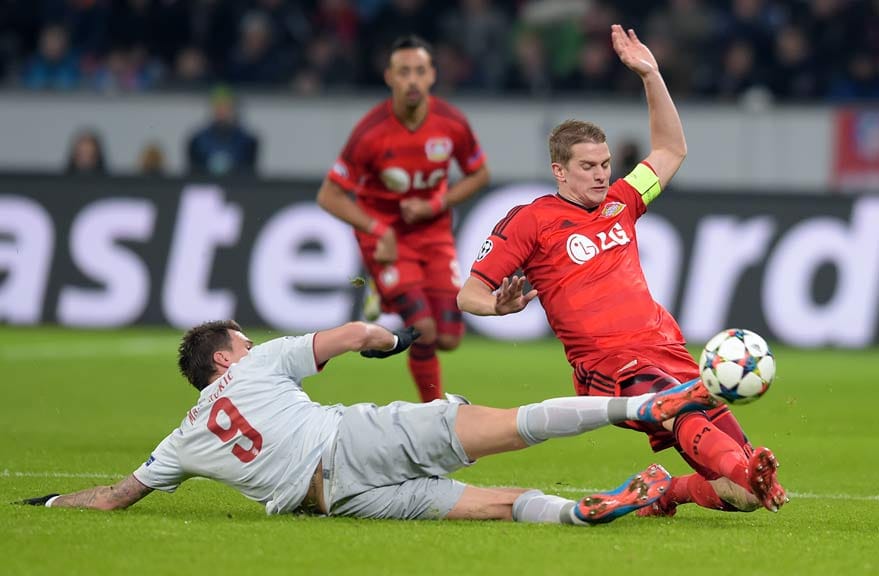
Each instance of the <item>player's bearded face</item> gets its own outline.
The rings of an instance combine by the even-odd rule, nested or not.
[[[419,106],[426,97],[435,80],[435,71],[431,62],[430,55],[422,48],[396,50],[391,57],[389,65],[385,72],[385,81],[391,89],[395,103],[402,103],[411,108]]]
[[[578,203],[588,208],[594,207],[603,202],[607,195],[611,173],[611,167],[610,163],[611,155],[607,143],[582,142],[572,146],[572,157],[565,166],[558,163],[553,163],[552,168],[558,184],[560,193],[564,198]]]

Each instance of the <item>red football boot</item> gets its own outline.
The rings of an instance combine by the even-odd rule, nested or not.
[[[779,465],[772,451],[765,447],[757,447],[749,459],[748,480],[754,495],[760,500],[764,507],[773,512],[777,512],[780,507],[788,501],[785,491],[778,481],[777,476],[777,469]]]
[[[721,403],[713,396],[709,392],[700,379],[694,379],[674,387],[659,392],[642,404],[638,410],[637,419],[641,421],[659,423],[674,417],[681,413],[696,410],[702,410],[716,406]]]
[[[591,495],[584,498],[572,509],[571,517],[576,524],[597,524],[610,522],[617,518],[635,510],[651,505],[667,490],[671,482],[671,475],[659,464],[652,464],[645,470],[632,476],[616,489],[611,491]]]

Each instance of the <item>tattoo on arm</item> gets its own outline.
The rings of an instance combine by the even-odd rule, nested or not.
[[[139,482],[134,476],[131,475],[116,484],[111,486],[100,486],[73,493],[60,496],[52,503],[52,507],[94,508],[95,509],[108,510],[126,508],[135,503],[150,493],[152,489]]]

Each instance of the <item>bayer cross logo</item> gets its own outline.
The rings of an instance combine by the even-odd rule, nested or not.
[[[493,248],[493,243],[490,239],[486,239],[481,248],[476,258],[477,263],[482,260],[490,253]]]
[[[332,171],[338,174],[344,178],[348,178],[349,174],[348,170],[345,164],[339,161],[338,161],[333,164]]]

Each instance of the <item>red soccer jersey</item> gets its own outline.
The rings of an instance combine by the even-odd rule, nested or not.
[[[393,113],[391,99],[383,101],[363,117],[352,132],[346,145],[328,175],[329,179],[355,194],[358,205],[370,215],[394,227],[400,233],[417,231],[422,234],[426,228],[437,228],[450,234],[451,220],[447,211],[432,220],[412,225],[404,224],[398,207],[401,200],[408,197],[432,198],[446,192],[450,160],[454,158],[464,173],[469,174],[480,168],[485,162],[484,156],[465,116],[454,107],[438,98],[431,96],[429,100],[429,110],[422,124],[414,130],[407,129]]]
[[[685,343],[676,321],[650,294],[640,263],[635,228],[636,220],[647,211],[642,196],[627,181],[620,179],[610,186],[606,200],[593,210],[588,210],[557,195],[543,196],[526,205],[515,207],[496,225],[470,271],[495,289],[503,279],[520,268],[538,293],[551,327],[565,347],[569,362],[581,361],[607,354],[610,349],[633,348],[646,344]]]

